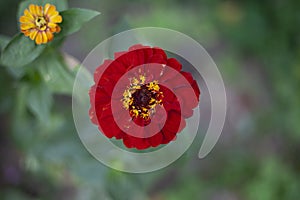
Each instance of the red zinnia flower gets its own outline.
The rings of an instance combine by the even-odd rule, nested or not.
[[[89,112],[91,120],[94,124],[98,125],[100,131],[109,138],[122,139],[126,147],[130,148],[145,149],[151,147],[156,147],[161,144],[166,144],[175,139],[177,134],[185,127],[185,118],[193,116],[193,109],[198,105],[200,92],[198,85],[190,73],[181,71],[182,65],[174,58],[168,58],[165,52],[161,49],[156,47],[152,48],[147,46],[137,45],[133,45],[128,51],[115,53],[115,60],[105,60],[103,64],[97,68],[94,74],[95,85],[90,88],[90,99],[91,107]]]

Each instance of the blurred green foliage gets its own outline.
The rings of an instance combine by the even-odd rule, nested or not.
[[[26,73],[10,68],[0,67],[0,125],[1,138],[0,199],[137,199],[170,200],[193,199],[231,200],[236,199],[259,200],[300,200],[300,162],[299,158],[300,146],[300,27],[300,1],[296,0],[283,1],[235,0],[213,0],[161,1],[157,0],[147,1],[136,0],[86,1],[72,0],[69,7],[83,7],[101,11],[102,15],[83,26],[80,32],[68,38],[61,49],[82,60],[94,46],[111,35],[127,29],[145,26],[160,26],[180,31],[194,38],[204,46],[216,62],[222,74],[227,88],[228,102],[227,118],[223,133],[214,150],[204,160],[198,160],[197,154],[205,130],[199,130],[199,135],[187,153],[172,165],[159,171],[146,174],[127,174],[114,171],[102,165],[90,155],[79,141],[72,118],[70,95],[75,71],[69,72],[63,55],[50,49],[43,55],[52,60],[49,64],[46,59],[34,60],[35,64],[26,66]],[[15,32],[17,25],[16,20],[11,13],[17,12],[18,1],[1,1],[1,34],[9,37],[1,36],[0,43],[2,50]]]

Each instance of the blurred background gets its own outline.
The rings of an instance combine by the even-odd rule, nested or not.
[[[34,118],[30,112],[24,112],[24,103],[22,85],[11,77],[5,68],[0,68],[0,199],[50,199],[159,200],[203,199],[214,200],[300,200],[300,29],[300,1],[296,0],[283,1],[279,0],[226,0],[185,0],[148,1],[136,0],[85,1],[69,0],[69,7],[81,7],[100,11],[101,15],[84,25],[83,29],[67,39],[62,50],[80,61],[100,42],[112,35],[131,28],[149,26],[170,28],[184,33],[201,43],[215,61],[223,77],[226,88],[228,101],[228,110],[224,130],[215,148],[205,159],[199,160],[197,156],[205,131],[200,128],[198,136],[188,151],[178,160],[166,168],[155,172],[143,174],[131,174],[118,172],[106,167],[92,157],[86,150],[80,141],[75,129],[72,116],[70,95],[55,95],[48,123],[41,123]],[[0,34],[12,37],[17,31],[16,13],[19,0],[0,0]]]

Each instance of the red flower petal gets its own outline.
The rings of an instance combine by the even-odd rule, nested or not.
[[[143,51],[144,51],[144,55],[145,63],[150,63],[149,60],[153,55],[153,51],[152,48],[144,48]]]
[[[121,132],[121,131],[118,126],[114,121],[113,117],[111,116],[107,116],[99,119],[99,128],[107,137],[111,138],[115,136],[120,134]]]
[[[164,142],[168,142],[174,139],[177,133],[181,132],[186,125],[186,123],[184,119],[179,114],[175,112],[171,112],[170,115],[170,117],[167,124],[163,127],[162,131],[164,138]],[[176,124],[173,122],[176,121]]]
[[[165,61],[167,60],[167,56],[165,52],[165,51],[158,47],[154,47],[153,50],[153,54],[156,55],[161,55]]]
[[[170,111],[169,113],[168,111],[168,117],[165,125],[163,130],[165,129],[171,131],[175,133],[177,133],[179,129],[179,122],[181,121],[181,117],[180,113],[174,111]]]
[[[99,106],[104,105],[108,105],[106,104],[110,103],[111,98],[110,100],[108,93],[101,88],[99,88],[98,90],[97,88],[94,98],[94,103],[96,107]]]
[[[153,63],[166,64],[166,60],[164,58],[161,54],[155,54],[149,59],[149,63]]]
[[[163,68],[165,69],[163,70],[159,80],[161,83],[168,82],[166,81],[172,80],[178,75],[178,71],[174,70],[173,69],[173,68],[166,66],[168,67]]]
[[[198,101],[196,97],[196,95],[193,89],[192,88],[180,87],[182,88],[175,89],[177,96],[178,99],[179,97],[179,102],[181,99],[183,104],[186,108],[190,108],[191,109],[197,106],[198,105]]]
[[[105,76],[111,76],[116,74],[120,74],[121,75],[125,73],[127,69],[127,67],[121,63],[115,60],[116,61],[111,62],[105,72]]]
[[[140,127],[147,126],[149,123],[150,125],[151,120],[149,119],[150,120],[146,120],[140,117],[135,117],[137,118],[133,118],[133,120],[137,125],[142,126]]]
[[[193,88],[197,98],[197,99],[199,103],[200,90],[196,81],[194,80],[192,83],[192,88]]]
[[[131,138],[132,137],[126,134],[124,134],[123,141],[124,145],[128,148],[134,148],[135,147]]]
[[[192,84],[194,80],[191,74],[192,73],[184,72],[180,72],[180,74],[184,76],[189,83]]]
[[[183,68],[182,67],[181,63],[180,63],[174,58],[169,58],[167,61],[167,66],[171,67],[176,70],[179,71]]]
[[[160,132],[158,133],[157,133],[153,136],[149,138],[149,141],[152,147],[156,147],[160,145],[161,143],[162,145],[163,137],[163,136],[161,132]]]
[[[130,136],[129,135],[129,139],[132,141],[130,142],[132,146],[140,150],[146,149],[150,147],[150,144],[148,140],[143,138],[138,138]]]

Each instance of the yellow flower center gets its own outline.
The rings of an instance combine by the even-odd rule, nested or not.
[[[45,30],[47,27],[47,22],[45,18],[43,17],[37,17],[35,20],[35,25],[41,30]]]
[[[140,75],[139,78],[133,78],[129,87],[124,91],[122,100],[123,106],[125,109],[129,110],[131,116],[134,117],[139,117],[143,118],[147,120],[151,118],[150,117],[155,111],[155,107],[160,104],[162,103],[163,94],[160,90],[160,88],[158,84],[158,81],[153,81],[146,84],[145,83],[146,78],[144,75]]]

